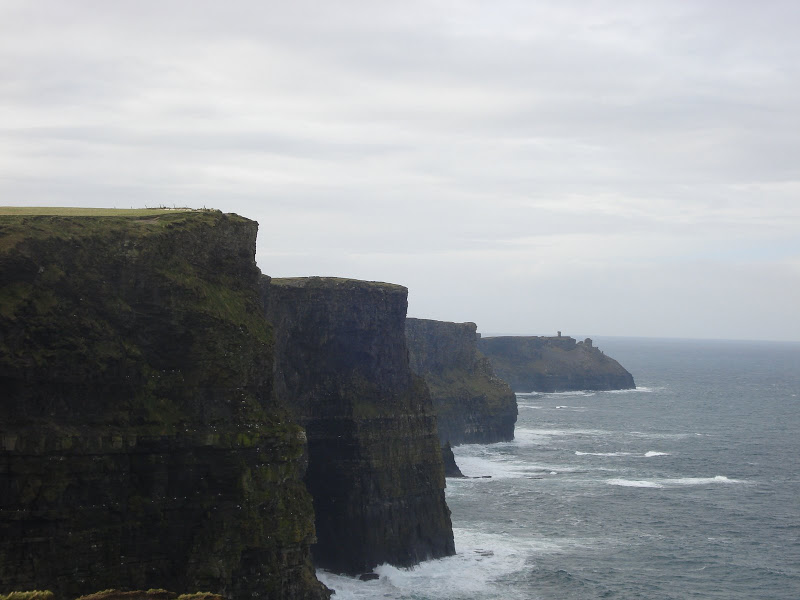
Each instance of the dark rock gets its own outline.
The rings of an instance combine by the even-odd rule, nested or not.
[[[224,600],[223,596],[206,592],[199,592],[179,595],[176,593],[160,589],[156,589],[125,591],[113,589],[109,589],[99,592],[82,596],[75,600]]]
[[[508,383],[515,392],[557,392],[564,391],[634,389],[635,385],[632,375],[613,359],[594,346],[589,338],[582,342],[577,342],[574,338],[559,335],[558,337],[520,336],[484,337],[479,339],[478,346],[481,352],[489,358],[497,374]]]
[[[364,573],[359,576],[359,580],[363,581],[367,581],[376,580],[380,579],[380,575],[376,573]]]
[[[441,443],[487,443],[512,440],[518,412],[516,398],[510,387],[495,374],[488,360],[478,350],[475,323],[454,323],[431,320],[408,318],[406,322],[406,334],[412,371],[424,378],[431,392],[438,419],[438,430]]]
[[[257,224],[237,216],[202,210],[143,217],[0,217],[0,553],[0,593],[23,589],[51,589],[58,598],[72,598],[104,588],[205,590],[235,599],[323,599],[330,594],[315,578],[309,555],[314,536],[312,504],[302,479],[306,464],[304,433],[271,399],[272,333],[260,310],[259,273],[254,261]]]
[[[314,500],[318,543],[313,549],[315,563],[328,569],[354,575],[363,573],[384,562],[404,566],[454,553],[452,526],[444,495],[445,481],[436,428],[436,419],[425,382],[410,373],[404,331],[408,290],[396,285],[340,279],[314,277],[264,280],[263,290],[267,314],[275,329],[276,346],[274,372],[275,394],[308,430],[309,466],[306,481]]]
[[[450,443],[446,442],[441,448],[443,462],[445,475],[447,477],[463,478],[465,477],[457,465]]]

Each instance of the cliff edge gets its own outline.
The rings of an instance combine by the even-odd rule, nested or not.
[[[363,573],[384,562],[407,567],[424,560],[455,554],[452,527],[444,493],[445,479],[436,428],[436,418],[426,386],[409,368],[404,329],[407,304],[407,289],[397,285],[332,278],[264,279],[263,291],[267,315],[275,330],[274,386],[276,397],[306,427],[310,460],[306,480],[314,501],[318,542],[313,550],[315,563],[334,571],[353,574]]]
[[[607,356],[593,344],[590,338],[578,343],[574,338],[560,335],[551,337],[535,336],[505,336],[479,338],[478,343],[479,350],[487,356],[498,375],[507,382],[515,392],[558,392],[565,391],[634,389],[635,385],[632,375],[615,360]]]
[[[478,351],[475,323],[454,323],[423,319],[407,318],[406,323],[406,334],[412,371],[424,378],[429,387],[438,419],[439,438],[442,444],[487,443],[512,440],[518,412],[515,395],[507,383],[497,376],[487,358]]]
[[[256,222],[213,211],[106,211],[107,216],[0,216],[0,572],[0,593],[29,589],[49,589],[62,599],[106,588],[206,590],[234,599],[326,599],[330,593],[316,580],[309,556],[314,533],[311,499],[302,481],[306,459],[303,431],[272,400],[273,334],[260,309],[259,271],[254,262]]]

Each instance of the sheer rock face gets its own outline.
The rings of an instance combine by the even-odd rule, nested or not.
[[[564,391],[634,389],[635,385],[632,375],[615,360],[607,356],[592,344],[590,338],[580,343],[570,336],[557,337],[517,336],[488,337],[479,339],[479,348],[489,359],[498,375],[508,382],[515,392],[559,392]]]
[[[271,402],[272,331],[261,313],[258,270],[254,261],[257,223],[235,216],[206,211],[143,217],[0,217],[0,560],[0,593],[29,589],[52,589],[58,598],[69,598],[107,588],[205,590],[236,599],[325,599],[329,592],[316,580],[309,557],[314,535],[311,499],[302,483],[306,460],[303,431]]]
[[[412,371],[424,378],[430,389],[438,419],[438,428],[441,444],[486,443],[512,440],[518,412],[516,398],[510,387],[495,374],[488,360],[478,350],[475,323],[454,323],[423,319],[407,318],[406,323],[406,334]]]
[[[334,571],[355,574],[365,572],[384,562],[404,566],[454,553],[452,526],[444,495],[445,480],[436,429],[436,419],[425,383],[410,372],[404,330],[408,290],[397,285],[329,278],[264,279],[263,289],[267,314],[275,330],[274,388],[277,399],[288,407],[308,430],[309,464],[306,480],[315,505],[318,543],[312,550],[316,564]]]
[[[442,454],[442,459],[444,464],[445,476],[448,477],[463,478],[465,477],[456,463],[455,457],[450,444],[446,442],[441,448]]]

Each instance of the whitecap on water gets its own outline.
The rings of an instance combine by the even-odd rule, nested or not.
[[[494,582],[510,574],[524,570],[528,559],[531,555],[552,553],[561,551],[565,545],[548,540],[515,538],[507,535],[489,534],[466,529],[453,528],[457,552],[455,556],[423,562],[410,569],[399,568],[386,564],[376,567],[373,571],[379,575],[379,579],[365,582],[356,578],[333,574],[323,570],[317,571],[317,577],[326,585],[336,591],[335,599],[348,600],[382,598],[396,599],[405,598],[449,598],[482,597],[493,589]]]
[[[588,456],[611,457],[624,457],[633,456],[651,458],[649,457],[665,456],[669,456],[671,453],[655,451],[649,451],[642,455],[637,453],[621,451],[613,452],[591,452],[575,451],[575,456]]]
[[[719,484],[726,484],[743,483],[741,480],[731,479],[725,476],[719,475],[713,477],[696,477],[674,478],[668,478],[648,480],[609,479],[604,482],[610,485],[628,487],[663,488],[668,487]]]
[[[694,433],[677,433],[655,432],[648,432],[632,431],[627,434],[637,438],[662,439],[682,439],[703,434]]]
[[[664,486],[654,481],[642,480],[611,479],[610,479],[605,482],[610,485],[626,487],[656,488],[661,488]]]
[[[713,477],[692,477],[665,479],[663,482],[674,485],[695,485],[720,484],[728,484],[743,483],[741,480],[733,479],[720,475]]]
[[[580,456],[595,456],[610,457],[633,456],[635,453],[627,452],[589,452],[575,451],[575,455]]]
[[[517,428],[515,431],[515,438],[512,444],[521,445],[539,444],[545,442],[549,442],[551,438],[559,437],[582,436],[580,437],[590,436],[603,437],[612,435],[610,432],[602,430],[582,429],[556,429],[534,428]]]
[[[492,457],[468,455],[454,452],[457,463],[463,474],[469,478],[478,478],[488,481],[495,479],[520,478],[547,471],[547,467],[527,462],[498,457]],[[454,479],[455,482],[464,480]]]

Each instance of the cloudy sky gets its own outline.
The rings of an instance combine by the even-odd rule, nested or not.
[[[409,287],[409,315],[451,321],[476,321],[482,332],[594,335],[800,340],[800,3],[795,0],[577,1],[218,1],[0,0],[0,205],[144,207],[162,205],[212,207],[250,217],[260,223],[257,261],[263,272],[274,276],[331,275],[395,282]]]

